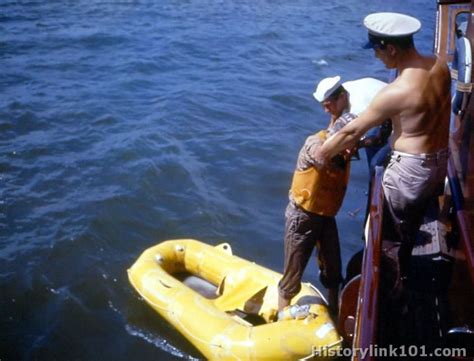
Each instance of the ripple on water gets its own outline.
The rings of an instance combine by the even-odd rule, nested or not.
[[[163,339],[156,335],[154,335],[144,330],[141,330],[130,325],[126,325],[126,331],[132,336],[140,338],[160,349],[174,356],[188,360],[200,360],[184,353],[180,350],[169,343],[167,340]]]

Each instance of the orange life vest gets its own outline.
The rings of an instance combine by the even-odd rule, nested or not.
[[[313,166],[303,171],[295,171],[293,177],[290,193],[295,203],[307,211],[324,216],[335,216],[341,207],[346,191],[350,173],[350,163],[348,160],[344,168],[329,167],[317,168]],[[320,138],[326,140],[328,131],[324,130],[317,133]]]

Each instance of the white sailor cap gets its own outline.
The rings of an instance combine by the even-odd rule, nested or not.
[[[417,19],[411,16],[403,14],[390,12],[383,12],[379,13],[374,13],[365,17],[364,21],[364,25],[368,30],[368,35],[369,39],[368,43],[363,46],[367,49],[379,45],[385,45],[384,41],[393,38],[407,37],[413,35],[421,29],[421,22]]]
[[[314,98],[319,102],[322,102],[332,95],[336,89],[337,90],[341,85],[341,77],[339,76],[333,76],[335,77],[330,77],[322,79],[318,84],[314,93],[313,94]]]

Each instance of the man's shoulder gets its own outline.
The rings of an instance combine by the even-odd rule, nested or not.
[[[389,84],[385,89],[387,91],[401,91],[407,88],[409,88],[415,85],[414,82],[415,77],[419,79],[419,74],[415,73],[419,71],[416,69],[407,69],[402,72],[402,73],[398,75],[396,79]],[[415,72],[412,71],[414,70]]]
[[[396,79],[384,89],[391,91],[406,93],[412,92],[415,89],[418,93],[419,86],[430,87],[436,84],[444,83],[450,81],[450,72],[446,63],[434,56],[426,56],[423,63],[418,66],[409,67],[402,71]]]

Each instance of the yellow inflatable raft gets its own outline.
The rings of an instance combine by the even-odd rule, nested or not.
[[[145,251],[130,269],[128,273],[131,284],[146,301],[194,345],[207,359],[220,360],[284,360],[325,357],[329,355],[334,355],[341,346],[342,340],[328,314],[326,303],[319,291],[309,284],[303,284],[300,292],[291,302],[302,306],[308,312],[297,315],[297,319],[290,317],[275,322],[278,295],[277,284],[282,275],[233,255],[230,246],[225,243],[214,247],[195,240],[184,239],[164,242]],[[206,296],[196,291],[192,285],[185,280],[192,278],[204,280],[213,285],[214,291]]]

